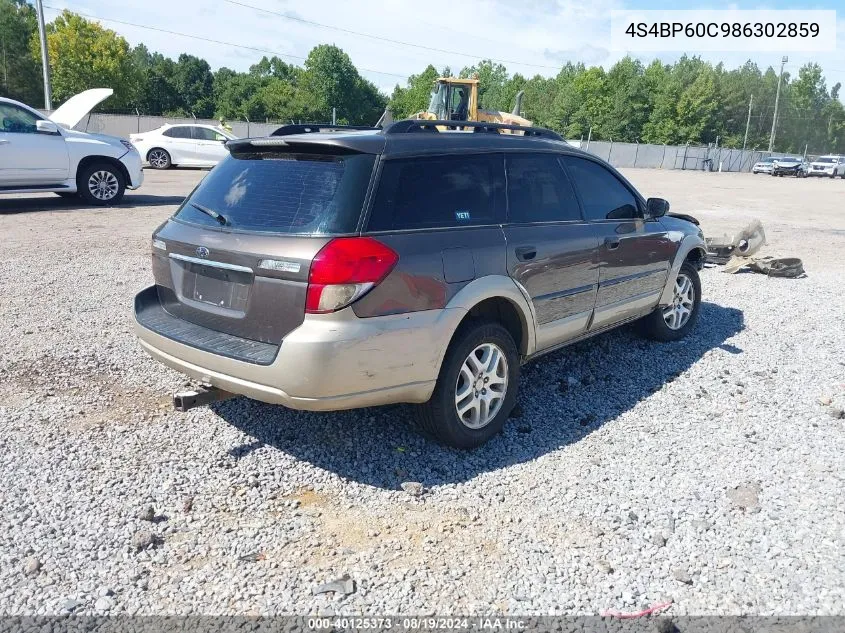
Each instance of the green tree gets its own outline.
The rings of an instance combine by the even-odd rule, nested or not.
[[[127,41],[116,33],[69,11],[65,10],[46,26],[49,62],[51,67],[53,101],[59,104],[78,93],[91,88],[111,88],[115,91],[108,103],[109,110],[128,110],[134,103],[141,77],[131,55]],[[40,52],[37,38],[32,38],[30,48],[33,59],[40,59]]]
[[[192,115],[198,118],[210,118],[214,112],[213,89],[213,77],[208,62],[195,56],[183,53],[179,57],[175,65],[173,76],[173,85],[181,99],[180,110],[186,114]]]
[[[429,65],[421,74],[409,76],[406,87],[402,87],[397,84],[389,101],[389,106],[395,118],[404,118],[427,109],[434,84],[439,75],[434,65]]]
[[[24,102],[30,105],[40,107],[43,102],[43,89],[41,77],[40,51],[38,57],[34,58],[30,51],[31,40],[38,41],[35,9],[23,0],[0,0],[0,95]]]
[[[487,58],[475,65],[462,69],[459,76],[463,78],[469,78],[476,75],[479,81],[478,88],[478,101],[481,108],[489,110],[505,110],[510,111],[514,104],[506,102],[505,86],[509,78],[506,67],[499,63],[495,63]]]
[[[608,100],[608,112],[604,115],[605,124],[601,134],[615,140],[631,142],[638,140],[649,113],[649,98],[642,63],[627,56],[612,66],[606,77],[606,89]]]
[[[311,50],[304,64],[305,70],[302,75],[302,86],[308,100],[308,113],[314,121],[331,121],[332,108],[336,108],[338,118],[356,124],[375,123],[387,101],[371,83],[362,78],[346,53],[336,46],[330,45],[320,45]]]
[[[136,106],[141,113],[156,115],[181,112],[183,108],[183,101],[176,88],[174,80],[176,65],[172,59],[165,57],[159,53],[150,53],[146,46],[140,44],[131,51],[133,62],[140,76],[140,86],[136,100]]]

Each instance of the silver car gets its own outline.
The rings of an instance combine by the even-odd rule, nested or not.
[[[782,158],[776,157],[768,157],[770,158],[765,158],[758,161],[753,165],[752,170],[752,174],[764,173],[771,174],[773,169],[774,164]]]

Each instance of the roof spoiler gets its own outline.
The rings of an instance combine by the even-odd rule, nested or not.
[[[366,130],[375,131],[380,128],[368,126],[336,125],[308,124],[290,124],[279,127],[269,136],[285,136],[298,134],[355,131]]]
[[[468,128],[477,133],[489,133],[500,134],[503,130],[518,131],[527,136],[545,138],[555,140],[563,140],[559,134],[546,128],[523,126],[513,124],[490,122],[405,119],[392,124],[383,129],[386,135],[427,132],[440,132],[439,127],[445,127],[449,130],[464,130]]]

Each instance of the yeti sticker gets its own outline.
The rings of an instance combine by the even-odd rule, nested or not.
[[[470,220],[470,212],[465,210],[460,210],[455,212],[455,216],[457,221],[462,222]]]

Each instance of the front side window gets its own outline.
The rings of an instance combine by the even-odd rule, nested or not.
[[[227,137],[220,133],[210,128],[194,127],[193,130],[194,135],[193,138],[197,140],[222,141],[226,141]]]
[[[37,121],[40,119],[28,111],[15,105],[4,103],[0,103],[0,132],[33,134],[37,133]]]
[[[636,199],[632,193],[611,171],[594,161],[574,156],[566,156],[562,159],[571,179],[580,195],[587,220],[618,220],[633,219],[640,216]]]
[[[523,155],[518,154],[507,156],[508,221],[515,223],[549,222],[581,219],[579,204],[573,187],[562,168],[557,155],[549,154]]]
[[[386,161],[383,168],[368,227],[371,231],[458,227],[494,224],[501,221],[504,188],[501,155],[466,155],[392,160]]]

